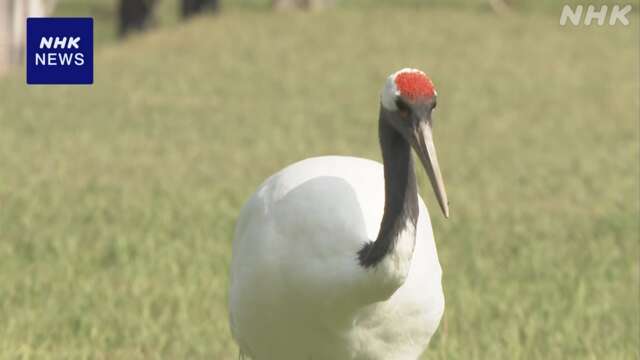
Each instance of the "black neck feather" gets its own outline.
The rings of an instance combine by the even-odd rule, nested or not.
[[[410,144],[383,118],[385,110],[381,110],[381,116],[379,122],[379,135],[384,167],[385,189],[385,199],[384,212],[379,232],[376,241],[366,244],[358,253],[359,261],[362,266],[367,268],[375,266],[383,260],[385,256],[394,250],[399,235],[406,227],[409,222],[415,227],[418,216],[418,203],[416,177],[412,158]]]

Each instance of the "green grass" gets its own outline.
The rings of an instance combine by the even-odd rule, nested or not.
[[[639,330],[639,128],[638,16],[629,27],[561,28],[556,17],[539,15],[498,18],[490,14],[410,9],[357,11],[345,9],[316,14],[278,14],[229,11],[216,18],[199,20],[98,48],[94,87],[26,87],[21,70],[0,85],[0,358],[45,359],[233,359],[238,353],[227,328],[226,307],[227,272],[234,221],[243,203],[264,178],[293,161],[320,154],[344,154],[380,159],[376,138],[377,95],[387,73],[408,65],[428,70],[440,91],[435,131],[440,160],[451,202],[451,220],[442,219],[423,173],[420,178],[422,192],[432,212],[447,297],[445,318],[425,358],[435,359],[638,359]]]

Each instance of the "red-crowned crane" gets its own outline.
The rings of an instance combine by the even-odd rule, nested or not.
[[[418,193],[411,148],[415,151],[425,169],[445,217],[449,215],[447,196],[437,160],[432,134],[433,115],[437,94],[430,78],[420,70],[403,69],[389,76],[382,91],[378,125],[383,164],[368,159],[340,156],[326,156],[307,159],[288,166],[267,179],[244,206],[237,223],[231,263],[229,301],[231,330],[242,354],[257,360],[341,360],[348,359],[377,360],[415,360],[423,353],[437,328],[444,309],[444,298],[441,283],[441,272],[428,211]]]

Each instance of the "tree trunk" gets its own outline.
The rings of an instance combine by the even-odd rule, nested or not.
[[[181,14],[183,18],[187,18],[202,12],[204,11],[208,11],[213,13],[218,11],[219,5],[219,0],[181,0]]]
[[[13,5],[13,0],[8,0],[0,3],[0,76],[8,72],[11,63],[12,51],[12,46],[11,42],[12,36],[12,27]]]

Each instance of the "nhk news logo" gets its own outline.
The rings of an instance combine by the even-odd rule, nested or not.
[[[93,18],[27,18],[27,49],[26,60],[27,84],[93,84]]]

